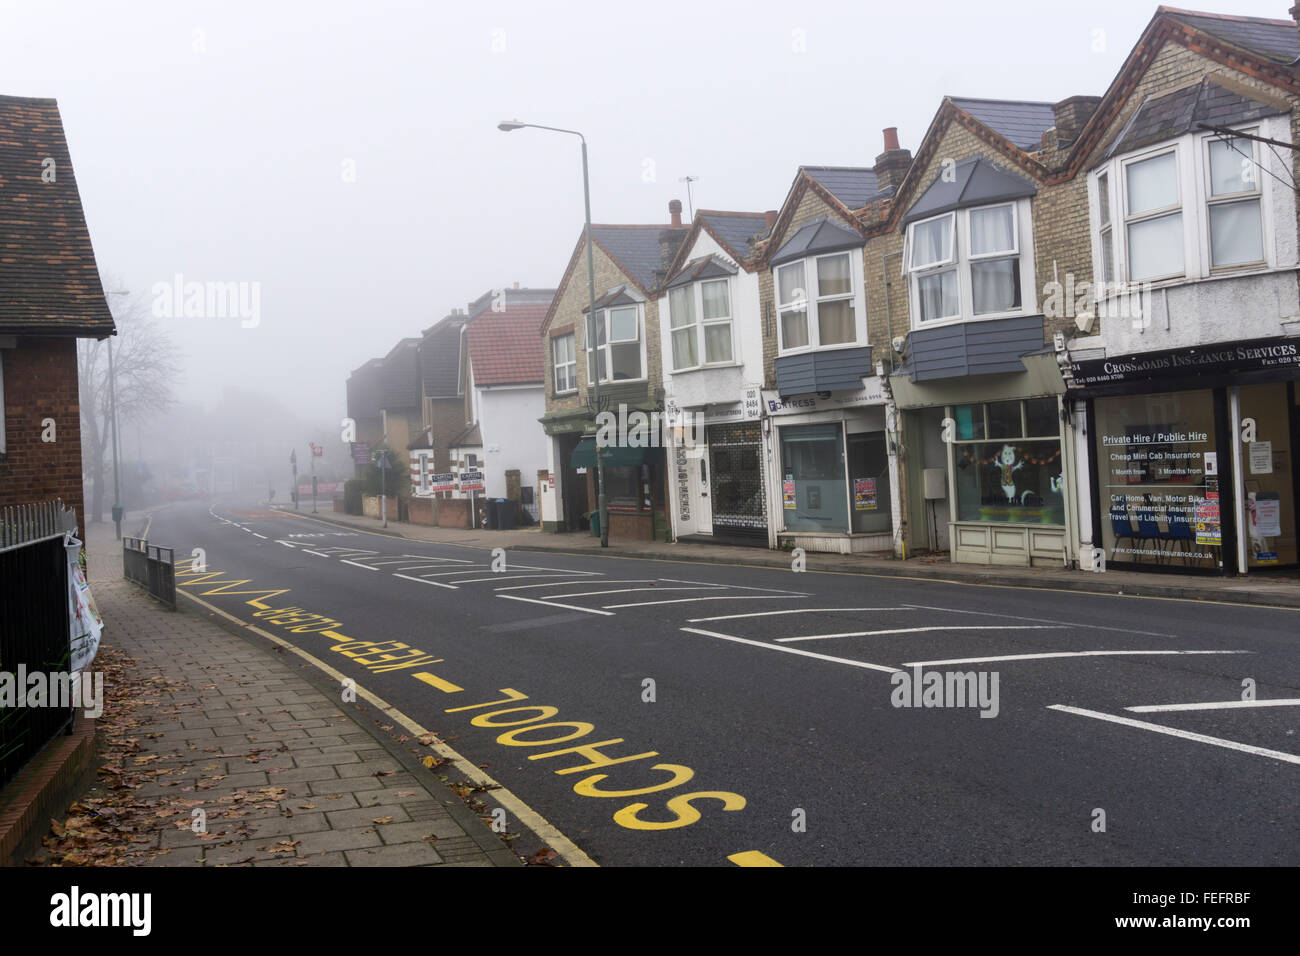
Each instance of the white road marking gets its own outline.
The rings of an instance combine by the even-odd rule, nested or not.
[[[283,540],[277,540],[276,544],[277,543],[295,550],[297,546],[293,543]]]
[[[370,565],[362,564],[352,560],[346,559],[341,559],[341,563],[373,571],[378,571],[379,569]]]
[[[793,594],[797,594],[801,596],[807,596],[809,592],[798,592],[787,589],[765,588],[750,586],[744,586],[729,584],[718,584],[717,587],[724,587],[742,590],[760,591],[774,593]],[[691,584],[697,584],[702,583],[697,580],[659,578],[658,580],[674,583]]]
[[[860,668],[890,673],[900,673],[900,668],[832,656],[745,638],[699,629],[682,627],[681,631],[748,645]]]
[[[706,585],[708,586],[658,587],[621,588],[556,595],[551,596],[557,599],[562,599],[620,593],[643,592],[714,590],[724,589],[722,586]]]
[[[902,666],[909,667],[918,667],[999,662],[1006,661],[1098,656],[1202,655],[1219,654],[1244,654],[1253,652],[1241,650],[1092,650],[1071,652],[1054,652],[1031,654],[914,662],[908,662]]]
[[[499,588],[493,589],[497,591],[504,591],[539,588],[562,586],[576,584],[584,584],[589,583],[588,580],[578,580],[576,581],[554,581],[545,583]],[[645,579],[641,580],[618,580],[602,581],[601,583],[615,584],[636,583],[643,583],[651,579]]]
[[[912,607],[880,607],[878,608],[806,608],[756,612],[691,619],[689,623],[694,623],[758,617],[810,613],[845,612],[871,612],[904,611],[912,610]]]
[[[1144,713],[1159,712],[1177,712],[1287,706],[1300,706],[1300,698],[1289,699],[1237,700],[1196,703],[1129,706],[1125,710]]]
[[[1225,739],[1178,729],[1125,717],[1064,705],[1049,705],[1048,709],[1084,716],[1167,735],[1259,756],[1269,757],[1281,761],[1294,764],[1300,764],[1300,755],[1291,754],[1259,747]]]
[[[807,596],[801,594],[779,594],[775,595],[737,595],[713,596],[686,598],[612,605],[604,606],[610,608],[623,608],[695,602],[700,601],[731,600],[793,599]]]
[[[465,579],[458,583],[477,583],[487,581],[499,581],[548,577],[567,577],[569,573],[559,571],[544,573],[515,575],[506,570],[487,577]],[[549,586],[555,586],[562,582],[549,582]]]
[[[417,577],[410,576],[394,572],[393,576],[420,583],[423,583],[448,589],[457,589],[456,585],[445,584],[440,582],[432,581]]]
[[[585,612],[598,615],[613,616],[612,612],[608,611],[571,605],[556,603],[547,600],[537,599],[514,595],[498,594],[499,598],[528,602],[558,608]]]
[[[1112,627],[1097,625],[1009,615],[992,612],[982,612],[951,608],[914,605],[906,605],[916,609],[929,610],[981,616],[994,617],[1004,620],[1014,620],[1063,626],[1119,632],[1119,633],[1172,638],[1178,635],[1154,632],[1139,631],[1128,628]]]
[[[1042,629],[1053,629],[1052,625],[1021,625],[1003,626],[999,625],[981,626],[940,626],[932,626],[837,633],[781,638],[774,639],[780,643],[827,639],[942,631],[976,631],[995,630],[1000,631]]]
[[[307,549],[303,549],[303,553],[305,553],[316,556],[328,559],[331,556],[317,551]]]
[[[268,537],[267,536],[256,532],[252,532],[255,536],[262,539],[266,539]]]
[[[401,564],[408,563],[410,559],[403,557],[396,558],[387,558],[380,560],[371,560],[371,564],[367,566],[377,567],[393,564]]]

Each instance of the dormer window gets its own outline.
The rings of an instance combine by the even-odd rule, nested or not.
[[[595,349],[589,340],[586,344],[588,382],[595,381],[595,368],[598,364],[600,382],[644,379],[644,355],[641,329],[640,306],[631,304],[596,310],[596,330]]]
[[[1022,291],[1028,266],[1021,254],[1021,223],[1028,220],[1028,203],[1024,201],[997,204],[966,210],[958,210],[911,224],[908,230],[907,268],[912,286],[913,314],[918,324],[969,318],[1000,317],[1024,311]]]
[[[669,290],[669,306],[673,371],[682,371],[706,365],[731,364],[733,359],[731,300],[729,280],[723,278],[689,283]]]
[[[777,306],[780,318],[780,347],[783,352],[806,348],[817,348],[835,345],[854,344],[858,341],[852,255],[846,252],[803,260],[778,267],[776,271]]]

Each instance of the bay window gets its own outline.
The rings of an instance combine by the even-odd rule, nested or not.
[[[1213,268],[1264,262],[1262,235],[1261,198],[1252,141],[1212,138],[1207,140],[1208,162],[1208,184],[1207,195],[1211,264]]]
[[[626,305],[596,311],[595,342],[587,341],[586,346],[588,381],[596,381],[595,370],[599,367],[599,382],[644,379],[643,357],[639,305]]]
[[[1176,152],[1170,151],[1150,158],[1131,162],[1125,165],[1126,206],[1125,221],[1130,281],[1144,281],[1184,274],[1184,240]]]
[[[555,337],[551,339],[554,374],[553,388],[555,394],[573,391],[577,389],[575,344],[573,332],[565,335]]]
[[[733,361],[731,299],[728,279],[717,279],[692,283],[669,290],[669,301],[672,365],[675,372],[705,365],[728,364]]]
[[[910,278],[914,316],[918,325],[944,320],[999,316],[1023,310],[1023,272],[1027,267],[1021,252],[1020,235],[1023,209],[1019,202],[1010,202],[950,212],[911,224],[908,228],[905,268]]]
[[[781,351],[855,344],[859,341],[852,252],[845,252],[816,257],[779,266],[776,270],[776,292]]]

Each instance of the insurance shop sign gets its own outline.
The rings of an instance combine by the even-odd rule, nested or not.
[[[1083,388],[1124,382],[1181,377],[1198,374],[1228,373],[1289,368],[1300,369],[1300,340],[1262,339],[1221,345],[1201,346],[1076,362],[1069,365],[1072,388]]]

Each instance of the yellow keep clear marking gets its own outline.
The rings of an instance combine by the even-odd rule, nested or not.
[[[426,672],[418,672],[411,675],[415,678],[445,693],[454,693],[463,691],[463,688],[451,682]]]
[[[745,851],[727,856],[728,860],[738,866],[747,867],[784,867],[779,863],[760,851]]]

